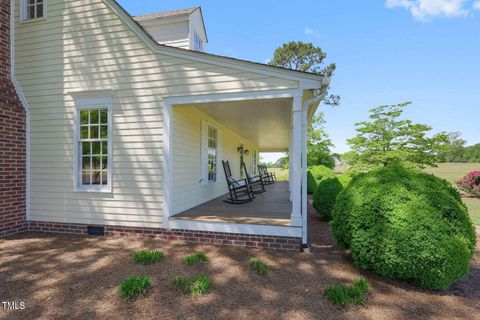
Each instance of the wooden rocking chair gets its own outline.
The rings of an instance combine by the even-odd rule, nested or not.
[[[245,174],[254,194],[262,193],[266,191],[263,180],[260,175],[254,176],[252,176],[248,173],[245,162],[242,163]]]
[[[230,197],[224,200],[225,202],[233,204],[241,204],[246,203],[252,201],[255,197],[251,186],[249,183],[248,179],[244,179],[238,180],[234,179],[231,172],[230,166],[228,161],[223,161],[222,159],[222,163],[224,170],[225,174],[229,191]]]

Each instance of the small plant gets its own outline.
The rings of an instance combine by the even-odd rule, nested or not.
[[[264,276],[267,275],[268,271],[268,265],[263,261],[259,259],[255,258],[251,258],[248,263],[252,270],[259,274],[260,275]]]
[[[143,250],[136,252],[133,256],[133,260],[138,264],[145,265],[154,264],[154,263],[162,261],[164,258],[164,253],[160,251],[156,250]]]
[[[151,281],[150,277],[146,276],[132,276],[123,280],[120,287],[119,291],[119,295],[125,300],[129,300],[134,298],[140,295],[145,295],[151,287]]]
[[[186,265],[190,266],[197,263],[206,263],[208,262],[208,258],[204,253],[200,252],[190,255],[187,255],[184,259]]]
[[[472,171],[465,176],[456,183],[458,188],[472,196],[480,198],[480,171]]]
[[[329,300],[338,307],[344,308],[350,304],[361,305],[365,305],[365,297],[368,291],[369,287],[368,283],[364,278],[353,281],[352,285],[342,284],[336,284],[330,286],[325,289],[325,295],[327,298]]]
[[[211,283],[208,277],[204,273],[196,276],[192,276],[187,278],[183,276],[178,276],[174,277],[172,281],[172,285],[176,288],[181,290],[186,293],[192,295],[192,297],[196,297],[203,294],[206,294],[209,290],[211,286]]]

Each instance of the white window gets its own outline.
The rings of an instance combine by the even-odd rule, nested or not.
[[[202,122],[202,158],[201,165],[202,177],[201,181],[203,185],[214,183],[218,180],[218,164],[220,160],[219,151],[219,143],[220,137],[218,129],[214,127],[206,122]]]
[[[88,99],[82,99],[81,103],[77,105],[77,111],[75,137],[75,163],[74,167],[76,179],[75,180],[76,191],[107,192],[111,191],[111,181],[112,147],[111,143],[112,139],[111,134],[111,101],[109,104],[107,98],[103,104],[101,100]]]
[[[199,51],[203,52],[203,42],[202,38],[198,35],[198,33],[194,31],[194,49],[195,51]]]
[[[22,0],[22,21],[25,21],[39,19],[44,18],[46,14],[46,0]]]

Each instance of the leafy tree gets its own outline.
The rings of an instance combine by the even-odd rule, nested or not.
[[[469,146],[465,148],[465,152],[464,157],[467,162],[474,163],[480,163],[480,143],[472,146]]]
[[[427,166],[435,166],[435,163],[438,159],[438,154],[444,151],[448,141],[447,133],[441,133],[427,138],[427,133],[431,130],[430,126],[423,124],[416,124],[409,120],[403,120],[399,119],[404,109],[411,102],[406,102],[394,105],[383,105],[370,110],[370,121],[361,122],[356,124],[357,135],[347,141],[352,150],[345,155],[345,159],[352,165],[354,170],[359,170],[363,171],[378,167],[385,166],[392,163],[400,163],[404,166],[413,169],[421,169]]]
[[[461,138],[461,132],[452,132],[447,134],[447,138],[448,140],[445,146],[445,150],[439,153],[439,160],[442,162],[467,162],[465,155],[465,150],[466,152],[465,145],[466,141]]]
[[[324,61],[326,57],[326,53],[319,47],[315,47],[312,43],[306,43],[299,41],[292,41],[282,45],[274,51],[273,58],[269,63],[270,65],[279,66],[285,68],[306,72],[321,74],[327,77],[333,76],[336,66],[334,63],[324,66]],[[338,106],[341,97],[337,95],[328,95],[328,88],[323,88],[327,91],[325,95],[324,104]]]
[[[287,169],[289,166],[289,158],[287,154],[286,156],[279,158],[273,165],[273,167]]]
[[[335,161],[331,153],[330,149],[333,145],[326,132],[324,126],[325,125],[324,114],[323,113],[319,113],[314,116],[312,120],[312,125],[308,128],[307,155],[307,165],[310,166],[323,165],[329,168],[333,168],[335,164]]]

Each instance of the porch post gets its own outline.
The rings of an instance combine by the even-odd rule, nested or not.
[[[302,160],[302,105],[301,96],[300,94],[293,97],[292,117],[293,121],[292,136],[292,147],[290,163],[291,169],[292,187],[291,191],[292,201],[291,226],[302,226],[302,217],[301,213],[302,207],[301,194],[302,172],[301,166]]]

